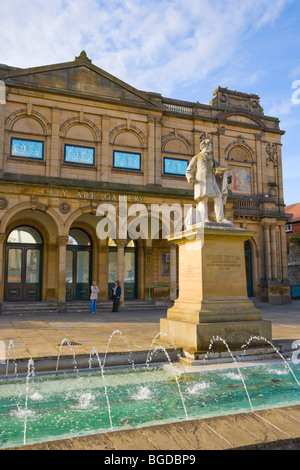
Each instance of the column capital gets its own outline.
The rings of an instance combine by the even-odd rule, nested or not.
[[[117,245],[118,249],[121,248],[125,248],[126,244],[127,246],[128,240],[115,240],[115,241]]]
[[[58,236],[57,239],[57,244],[60,246],[67,245],[69,237],[67,236]]]

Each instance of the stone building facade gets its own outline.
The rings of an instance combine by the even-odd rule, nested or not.
[[[231,167],[232,186],[224,214],[237,226],[256,231],[256,236],[245,245],[246,264],[249,294],[273,303],[289,302],[290,296],[288,279],[281,153],[281,132],[277,118],[265,116],[257,95],[241,93],[218,87],[209,105],[166,98],[159,94],[140,91],[95,66],[84,52],[72,62],[26,69],[0,65],[0,302],[19,301],[56,301],[60,311],[65,311],[68,300],[88,300],[90,281],[96,280],[100,288],[100,299],[108,299],[113,279],[119,278],[127,298],[147,299],[166,295],[174,300],[177,289],[177,260],[176,247],[168,244],[163,235],[163,222],[158,214],[158,236],[134,240],[115,237],[100,240],[96,231],[100,218],[96,211],[100,203],[110,203],[116,208],[116,218],[120,217],[119,200],[126,201],[128,210],[135,204],[142,204],[148,209],[154,204],[179,205],[193,205],[193,189],[185,179],[185,169],[192,156],[198,153],[200,140],[204,137],[212,138],[215,158]]]

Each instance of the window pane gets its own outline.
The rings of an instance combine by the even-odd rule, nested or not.
[[[22,250],[20,249],[9,249],[8,254],[7,283],[21,283],[22,258]]]
[[[18,139],[12,138],[11,141],[11,155],[14,156],[19,156],[23,157],[39,159],[43,159],[43,146],[44,148],[43,142],[27,140]]]
[[[79,283],[89,283],[89,252],[87,251],[78,251],[77,254],[77,278],[76,282]]]
[[[69,250],[67,250],[66,255],[66,283],[73,283],[73,252]]]
[[[82,230],[78,229],[71,229],[69,235],[68,245],[79,245],[90,246],[91,244],[90,239],[87,233]]]
[[[131,252],[125,252],[124,257],[124,283],[134,283],[135,281],[135,253]]]
[[[162,275],[170,275],[170,254],[168,253],[163,253],[162,256]]]
[[[141,154],[130,153],[126,152],[122,152],[114,151],[114,157],[113,166],[119,168],[129,169],[140,170],[141,168]]]
[[[26,282],[27,284],[34,283],[39,283],[40,263],[40,250],[33,249],[29,249],[27,250],[26,259]]]
[[[117,276],[118,274],[118,269],[117,271],[118,265],[118,253],[116,252],[109,252],[109,269],[108,282],[111,283],[112,283],[119,278]]]
[[[33,244],[40,244],[42,243],[42,239],[40,235],[36,230],[31,227],[21,226],[14,230],[10,233],[7,239],[7,243]]]
[[[67,162],[76,163],[80,163],[93,165],[94,163],[94,148],[76,146],[66,145],[65,146],[65,161]]]
[[[187,160],[183,160],[170,158],[164,158],[164,173],[166,174],[181,175],[185,175],[188,166],[188,162]]]

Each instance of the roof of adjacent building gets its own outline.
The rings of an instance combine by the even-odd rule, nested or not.
[[[287,205],[285,208],[285,212],[286,214],[289,218],[289,223],[300,221],[300,201],[299,203],[295,203],[290,205]]]

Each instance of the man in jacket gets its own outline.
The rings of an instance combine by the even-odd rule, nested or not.
[[[122,293],[121,288],[119,284],[119,281],[115,281],[115,285],[113,289],[113,312],[118,312],[119,305],[120,301],[121,293]]]

